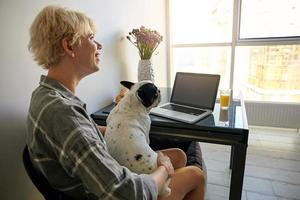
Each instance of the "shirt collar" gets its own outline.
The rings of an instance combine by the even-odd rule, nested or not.
[[[67,88],[56,80],[53,79],[47,76],[43,75],[41,75],[40,81],[40,85],[44,87],[52,89],[58,92],[64,97],[71,100],[76,102],[78,103],[85,108],[86,108],[86,104],[83,102],[76,96]]]

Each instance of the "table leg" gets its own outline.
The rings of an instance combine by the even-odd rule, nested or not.
[[[231,149],[230,160],[230,164],[229,168],[232,169],[233,162],[234,152],[234,145],[231,145]]]
[[[246,157],[247,146],[243,144],[235,144],[233,150],[233,161],[231,179],[230,190],[229,199],[232,200],[241,200],[243,185],[244,174]]]

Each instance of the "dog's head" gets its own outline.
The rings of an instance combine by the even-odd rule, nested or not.
[[[139,101],[149,110],[154,107],[156,107],[159,103],[161,98],[160,91],[154,84],[153,82],[149,81],[142,81],[135,83],[134,83],[127,81],[121,81],[120,83],[125,87],[131,90],[129,91],[132,92],[133,92]]]

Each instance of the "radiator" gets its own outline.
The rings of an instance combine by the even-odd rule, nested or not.
[[[248,125],[267,126],[273,127],[292,128],[299,129],[300,127],[300,104],[292,104],[278,103],[274,103],[254,102],[246,101],[245,104],[248,121]]]

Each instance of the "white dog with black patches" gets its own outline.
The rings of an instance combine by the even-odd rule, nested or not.
[[[156,107],[159,103],[161,98],[159,89],[150,81],[142,81],[135,84],[127,81],[123,81],[120,83],[130,90],[110,113],[107,119],[107,126],[105,134],[105,139],[110,153],[121,165],[125,166],[137,174],[148,174],[153,172],[157,167],[157,153],[150,148],[149,143],[149,133],[151,124],[151,120],[149,114],[151,108]],[[170,182],[169,178],[160,195],[161,196],[170,196],[171,190],[168,186]]]

